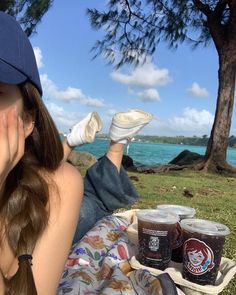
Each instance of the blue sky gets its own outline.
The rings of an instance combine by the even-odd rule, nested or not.
[[[43,18],[37,29],[37,34],[31,37],[31,42],[34,48],[40,73],[41,80],[44,92],[44,100],[60,131],[67,132],[71,126],[81,119],[90,111],[97,111],[103,120],[104,126],[102,132],[107,133],[114,112],[125,111],[131,108],[140,108],[150,112],[154,115],[154,120],[142,130],[141,134],[164,135],[183,135],[188,136],[209,134],[212,126],[215,110],[218,83],[217,79],[218,59],[214,46],[204,48],[200,47],[193,52],[187,45],[180,45],[176,51],[171,50],[163,43],[159,45],[153,59],[148,61],[145,65],[135,68],[126,66],[117,71],[105,61],[102,57],[92,60],[93,55],[90,51],[96,40],[102,37],[102,32],[92,30],[86,13],[87,7],[104,8],[105,1],[97,0],[80,1],[76,0],[64,1],[54,0],[54,4]],[[234,113],[230,133],[236,135],[236,122]]]

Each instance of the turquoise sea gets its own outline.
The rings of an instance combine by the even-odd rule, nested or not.
[[[178,155],[182,151],[186,149],[204,155],[205,153],[206,147],[200,146],[185,145],[167,144],[162,144],[142,142],[131,142],[129,146],[128,155],[132,157],[136,165],[145,165],[149,166],[155,165],[166,164]],[[97,139],[93,143],[84,145],[76,149],[80,151],[86,151],[96,156],[97,158],[102,156],[106,151],[109,144],[108,140]],[[227,155],[227,161],[232,165],[236,166],[236,148],[228,148]],[[127,155],[127,147],[125,153]]]

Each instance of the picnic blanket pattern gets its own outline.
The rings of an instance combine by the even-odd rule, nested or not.
[[[91,294],[110,295],[120,294],[129,295],[146,294],[155,295],[177,295],[177,291],[173,281],[168,274],[163,274],[159,276],[155,276],[145,269],[133,270],[129,263],[129,258],[137,254],[137,248],[128,238],[126,230],[130,223],[126,218],[113,216],[106,216],[101,220],[76,244],[72,248],[61,279],[57,294],[60,295],[66,294],[71,295],[78,295],[76,294],[87,295]]]

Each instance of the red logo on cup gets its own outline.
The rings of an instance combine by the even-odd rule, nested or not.
[[[184,242],[184,260],[185,266],[189,272],[195,275],[201,275],[212,269],[215,266],[214,261],[214,255],[212,249],[207,245],[203,242],[199,240],[194,238],[191,238]]]

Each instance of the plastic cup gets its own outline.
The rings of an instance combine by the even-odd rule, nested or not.
[[[168,204],[162,204],[155,207],[158,209],[166,210],[176,214],[179,216],[180,220],[188,218],[192,218],[195,215],[196,211],[194,208],[180,205]]]
[[[166,210],[170,212],[174,213],[178,215],[180,220],[194,217],[196,210],[193,208],[185,206],[180,205],[168,204],[157,205],[157,209]],[[182,245],[183,243],[182,234],[182,230],[180,224],[181,223],[177,223],[176,230],[174,238],[172,245],[172,251],[171,260],[175,262],[181,263],[183,261],[183,257],[182,253],[183,249]]]
[[[173,236],[175,232],[176,225],[179,219],[178,215],[170,212],[156,209],[144,209],[136,212],[138,221],[138,228],[139,250],[138,260],[139,260],[141,264],[151,267],[163,270],[168,266],[171,259],[172,244]]]
[[[222,224],[213,221],[200,219],[185,219],[181,221],[181,225],[183,232],[183,277],[188,280],[195,283],[202,285],[214,285],[216,280],[222,255],[225,240],[225,236],[229,235],[230,231],[228,227]]]

